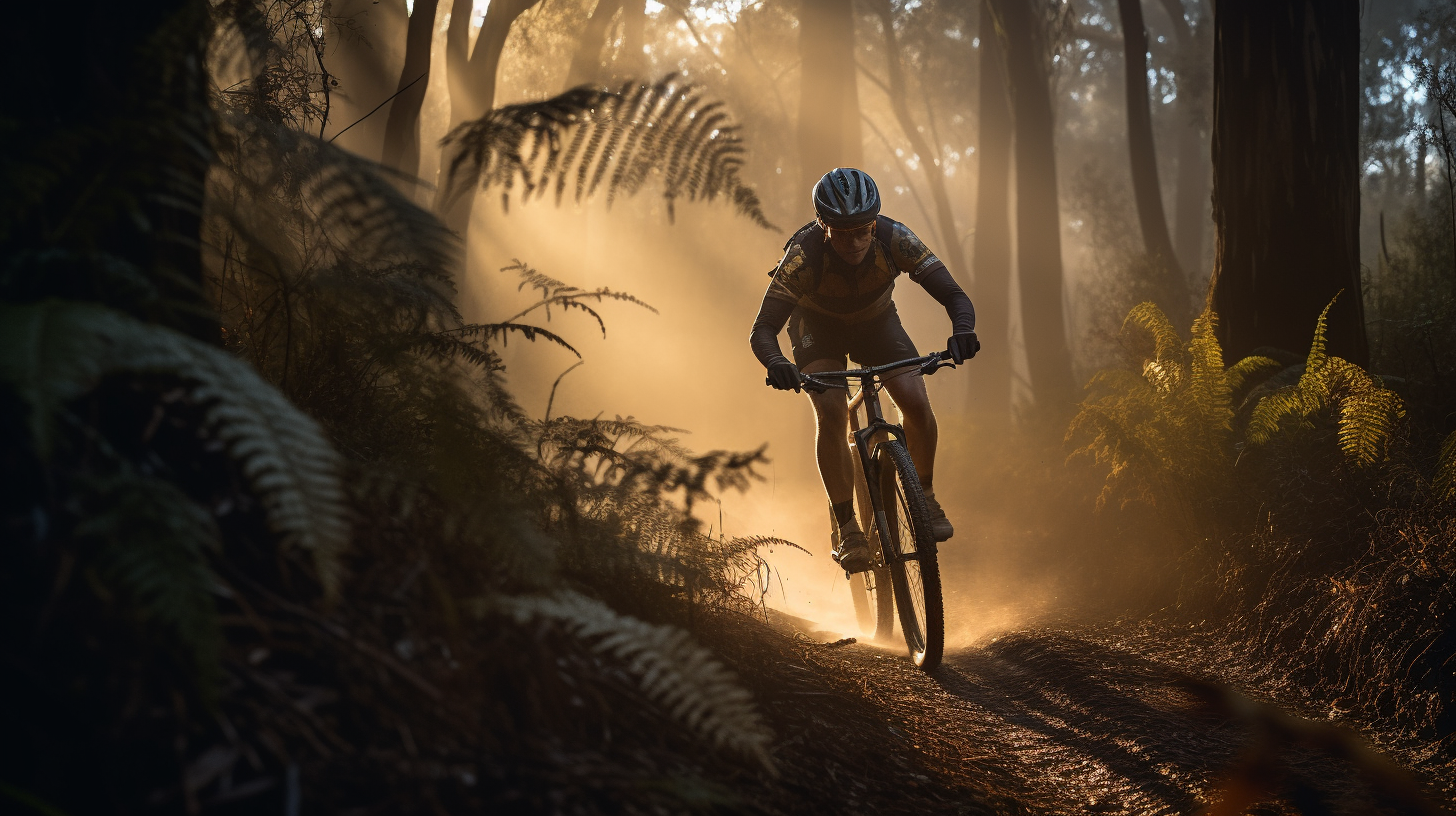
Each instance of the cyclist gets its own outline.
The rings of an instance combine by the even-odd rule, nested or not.
[[[902,325],[891,297],[897,275],[904,272],[946,308],[953,326],[946,348],[956,364],[974,356],[981,346],[974,331],[975,317],[972,303],[941,262],[906,226],[879,214],[882,203],[874,181],[861,170],[840,167],[822,176],[812,193],[816,219],[792,235],[775,270],[752,329],[750,344],[775,389],[800,391],[801,374],[846,369],[846,355],[860,365],[875,366],[919,356]],[[808,393],[817,419],[816,459],[832,507],[837,529],[832,537],[833,558],[848,572],[864,572],[872,566],[868,543],[854,512],[851,451],[845,443],[848,427],[847,391],[836,389],[820,394]],[[934,495],[932,481],[938,429],[920,371],[907,368],[905,374],[887,376],[885,386],[903,415],[909,449],[930,507],[936,541],[951,538],[954,529]],[[777,336],[787,323],[794,361],[784,358]]]

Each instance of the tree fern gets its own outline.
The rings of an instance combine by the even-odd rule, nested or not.
[[[551,596],[511,599],[509,608],[520,621],[535,617],[552,620],[580,639],[591,642],[595,651],[624,663],[648,697],[664,707],[676,719],[721,748],[726,748],[757,762],[771,772],[774,766],[770,752],[773,736],[753,702],[751,695],[738,684],[737,678],[706,649],[696,644],[686,632],[673,626],[654,625],[617,613],[602,603],[568,590]]]
[[[745,148],[721,102],[710,100],[701,87],[671,75],[655,83],[628,83],[613,91],[579,87],[547,100],[499,107],[477,120],[461,124],[445,138],[446,150],[455,154],[448,167],[446,198],[460,195],[477,186],[502,188],[502,203],[508,207],[513,189],[519,182],[524,199],[554,190],[559,205],[569,185],[574,186],[573,199],[579,203],[605,189],[608,205],[620,194],[635,194],[649,178],[658,177],[671,219],[677,200],[729,198],[737,212],[770,229],[757,195],[738,178]]]
[[[289,544],[311,552],[321,584],[330,595],[336,591],[341,573],[340,556],[349,534],[337,455],[318,427],[243,362],[228,353],[162,327],[146,324],[99,306],[49,301],[25,306],[0,305],[0,377],[11,383],[31,407],[31,432],[43,456],[53,446],[54,419],[65,403],[92,390],[105,375],[124,371],[172,374],[192,383],[192,399],[208,406],[206,419],[240,465],[254,492],[261,498],[271,528]]]

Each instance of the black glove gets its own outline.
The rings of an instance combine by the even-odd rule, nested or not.
[[[770,365],[767,370],[767,380],[769,385],[778,390],[788,390],[799,391],[801,383],[800,372],[797,366],[785,360],[781,360]]]
[[[948,338],[947,345],[947,350],[956,364],[962,364],[967,360],[973,358],[980,349],[981,345],[975,333],[971,332],[957,333]]]

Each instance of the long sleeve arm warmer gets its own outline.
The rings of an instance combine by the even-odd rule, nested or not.
[[[971,300],[954,280],[946,268],[942,266],[920,279],[921,286],[946,309],[953,325],[953,334],[957,334],[974,331],[975,323],[975,312]]]
[[[789,362],[782,352],[778,340],[778,334],[784,327],[795,307],[793,303],[777,298],[765,296],[753,325],[750,337],[750,346],[757,359],[767,368],[778,362]]]

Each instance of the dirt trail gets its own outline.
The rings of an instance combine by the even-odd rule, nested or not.
[[[744,678],[767,671],[753,684],[769,713],[783,728],[788,784],[821,807],[877,812],[1172,814],[1196,813],[1218,797],[1219,784],[1258,741],[1252,722],[1236,722],[1207,713],[1179,683],[1180,668],[1151,657],[1146,638],[1119,641],[1104,634],[1033,631],[1006,635],[980,647],[953,652],[932,676],[916,670],[900,651],[860,643],[835,645],[813,642],[801,634],[767,653],[737,655]],[[1368,791],[1350,765],[1317,752],[1289,750],[1282,755],[1289,772],[1280,799],[1248,812],[1263,814],[1402,812]]]

